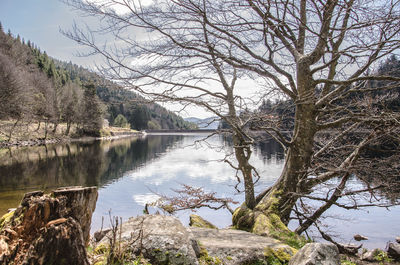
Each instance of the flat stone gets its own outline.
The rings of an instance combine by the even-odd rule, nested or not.
[[[288,265],[340,265],[339,252],[338,247],[333,244],[323,243],[308,243],[295,254],[290,261]]]
[[[294,254],[295,250],[275,239],[257,235],[245,231],[230,229],[215,229],[192,227],[188,228],[199,243],[200,247],[206,250],[209,257],[212,258],[217,258],[224,264],[228,265],[251,264],[251,262],[266,261],[267,256],[269,249],[276,250],[282,250],[292,255]]]
[[[193,245],[196,245],[197,243],[193,236],[181,223],[177,218],[169,216],[157,215],[145,215],[135,218],[131,218],[126,222],[122,224],[121,233],[117,230],[118,237],[121,236],[122,241],[129,242],[132,253],[142,253],[144,257],[150,260],[150,263],[155,265],[164,264],[197,265],[198,261]],[[107,244],[112,235],[111,232],[99,242],[101,244]]]

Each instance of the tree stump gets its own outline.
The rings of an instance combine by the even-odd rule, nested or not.
[[[2,242],[7,244],[7,249],[0,254],[0,264],[49,264],[66,264],[89,265],[85,248],[89,239],[91,217],[94,210],[98,194],[95,187],[86,188],[80,187],[68,187],[66,188],[58,189],[49,194],[44,195],[43,192],[33,192],[25,194],[20,206],[15,211],[5,215],[0,220],[0,238]]]

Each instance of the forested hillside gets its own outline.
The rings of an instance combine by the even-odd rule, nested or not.
[[[112,125],[118,115],[128,122],[124,125],[139,130],[150,128],[161,129],[189,128],[191,124],[186,122],[180,117],[156,104],[144,103],[142,98],[132,92],[128,91],[88,70],[73,64],[59,61],[50,57],[34,44],[18,36],[13,36],[11,32],[5,33],[0,23],[0,118],[2,122],[0,132],[2,138],[11,139],[14,128],[23,126],[27,128],[32,124],[45,131],[44,139],[48,132],[55,132],[61,123],[66,124],[65,135],[70,134],[71,128],[75,128],[74,134],[99,136],[104,117]]]
[[[382,111],[388,110],[397,112],[400,111],[400,88],[394,82],[371,80],[368,84],[371,90],[370,93],[353,93],[352,96],[345,100],[335,102],[335,104],[343,106],[350,103],[350,101],[361,101],[361,99],[365,99],[372,98],[366,101],[371,103],[371,108],[375,108]],[[255,121],[260,120],[278,123],[280,128],[287,130],[292,129],[294,125],[294,121],[295,109],[293,101],[289,100],[277,100],[273,101],[266,98],[258,108],[256,112],[259,116],[255,115]],[[400,60],[394,55],[381,62],[380,66],[375,71],[377,75],[382,75],[396,77],[400,77]],[[371,100],[376,97],[380,100]],[[378,88],[386,88],[384,89],[376,89]],[[226,123],[223,124],[227,127]]]
[[[132,128],[140,130],[147,129],[193,129],[195,125],[189,122],[184,121],[184,119],[179,116],[155,103],[145,103],[145,100],[134,92],[121,88],[120,86],[86,69],[75,64],[54,60],[57,69],[64,69],[68,74],[72,80],[78,80],[83,83],[87,82],[91,80],[95,83],[98,96],[106,106],[107,110],[105,114],[105,117],[112,125],[119,114],[123,115],[131,126]]]

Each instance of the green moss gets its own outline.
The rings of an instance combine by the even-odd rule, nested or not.
[[[0,218],[0,229],[4,229],[2,228],[7,225],[9,222],[10,224],[10,222],[14,215],[15,211],[10,211],[12,212],[7,213]]]
[[[345,260],[341,260],[341,263],[339,264],[344,265],[357,265],[357,264],[351,261]]]
[[[264,254],[265,257],[268,262],[268,264],[278,264],[276,265],[283,264],[288,264],[288,263],[292,257],[297,251],[297,250],[291,247],[287,247],[271,248],[270,247],[265,249]]]
[[[190,221],[189,225],[193,227],[206,228],[217,229],[217,227],[211,223],[201,217],[197,215],[191,214],[190,217]]]
[[[262,234],[271,235],[277,232],[284,233],[289,233],[291,232],[287,227],[280,219],[279,215],[272,213],[267,214],[259,214],[256,218],[255,222],[253,226],[252,232],[256,234]]]
[[[309,242],[302,236],[300,236],[293,232],[289,230],[285,224],[281,221],[279,216],[274,213],[267,214],[269,215],[263,214],[259,214],[257,217],[253,226],[252,232],[259,235],[267,235],[277,239],[283,242],[296,249],[299,249]]]
[[[285,265],[285,263],[281,263],[281,261],[279,261],[276,257],[271,256],[267,257],[267,264],[270,265]]]
[[[234,212],[232,217],[232,221],[234,225],[234,228],[247,231],[251,231],[254,221],[254,215],[253,211],[249,209],[244,205],[241,205],[243,206],[237,208]]]
[[[278,198],[282,195],[283,191],[281,190],[276,190],[272,192],[272,193],[265,202],[262,201],[256,205],[256,210],[264,212],[268,212],[277,213],[279,212],[278,204],[279,206],[279,200]]]
[[[375,253],[374,254],[374,259],[380,263],[378,264],[384,264],[393,262],[393,259],[389,258],[386,252],[385,252],[381,250],[380,250]]]
[[[262,235],[269,231],[272,226],[269,219],[266,215],[262,214],[258,215],[253,226],[253,228],[251,232],[260,235]]]
[[[98,255],[99,254],[103,254],[108,252],[109,250],[109,245],[107,244],[102,243],[100,244],[94,249],[93,253]]]
[[[222,260],[221,259],[217,257],[209,256],[208,252],[205,248],[201,247],[200,246],[200,251],[199,264],[202,265],[219,265],[223,264]]]

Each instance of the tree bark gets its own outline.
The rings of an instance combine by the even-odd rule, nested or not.
[[[67,128],[65,134],[65,135],[69,135],[71,124],[71,122],[67,122]]]
[[[12,137],[12,135],[17,125],[20,120],[20,119],[19,117],[13,125],[9,133],[8,137],[8,141],[10,141]]]
[[[0,264],[68,264],[89,265],[85,248],[89,239],[91,216],[94,210],[97,198],[97,189],[94,187],[89,188],[75,187],[70,187],[56,190],[50,195],[44,195],[42,191],[27,193],[22,200],[20,206],[15,211],[3,216],[0,220],[0,237],[7,245],[7,252],[0,256]]]
[[[251,154],[250,146],[246,145],[240,137],[234,134],[233,139],[234,143],[235,155],[239,165],[239,168],[242,173],[244,181],[245,195],[245,202],[246,206],[250,209],[254,209],[256,205],[256,201],[254,193],[254,185],[252,173],[253,169],[249,163],[249,159]]]
[[[308,175],[308,171],[313,153],[314,139],[317,130],[315,100],[313,96],[314,86],[307,62],[300,62],[297,67],[298,73],[297,85],[299,94],[296,102],[294,131],[292,139],[286,153],[284,167],[281,175],[270,190],[257,204],[253,211],[250,207],[241,207],[234,212],[233,219],[233,223],[238,229],[250,230],[258,234],[271,234],[270,218],[273,217],[275,224],[281,226],[283,230],[286,230],[292,210],[300,194],[311,192],[302,184]]]

